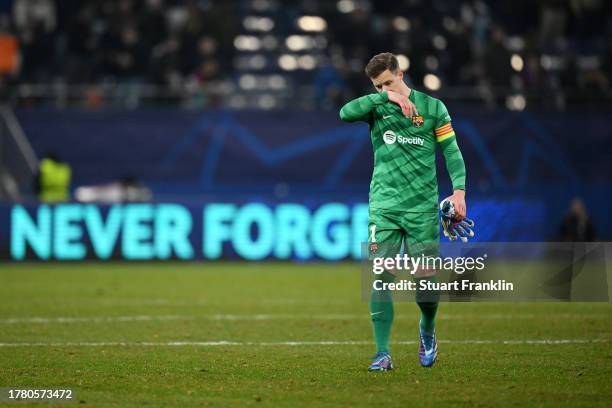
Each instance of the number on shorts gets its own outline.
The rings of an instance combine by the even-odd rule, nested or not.
[[[372,226],[371,224],[370,231],[371,232],[370,239],[371,243],[376,243],[376,236],[375,238],[376,230],[376,226],[374,223]]]

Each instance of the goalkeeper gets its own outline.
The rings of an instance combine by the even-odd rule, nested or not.
[[[434,249],[436,257],[439,243],[438,190],[435,157],[436,144],[441,148],[452,183],[454,193],[447,199],[455,209],[451,221],[443,211],[445,231],[451,239],[459,237],[463,239],[473,234],[470,228],[473,224],[459,226],[466,215],[465,192],[466,171],[446,107],[441,101],[421,92],[409,88],[404,82],[397,58],[392,53],[382,53],[373,57],[366,66],[365,72],[378,92],[360,97],[347,103],[340,111],[340,118],[347,122],[364,121],[368,123],[374,152],[374,169],[370,186],[369,201],[369,231],[368,246],[372,255],[381,248],[398,252],[403,242],[409,254],[415,256],[424,248]],[[377,351],[369,371],[386,371],[392,369],[393,365],[389,351],[389,341],[394,312],[391,292],[384,290],[373,290],[370,305],[372,322]],[[417,303],[421,311],[419,353],[421,365],[428,367],[433,365],[437,356],[437,343],[435,333],[435,318],[438,306],[438,294],[416,292]],[[423,269],[416,272],[416,279],[435,280],[435,271]],[[394,271],[385,271],[381,276],[384,281],[394,280]],[[376,256],[395,256],[391,254],[384,255],[379,251]]]

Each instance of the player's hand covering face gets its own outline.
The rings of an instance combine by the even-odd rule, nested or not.
[[[402,110],[402,112],[407,118],[411,118],[418,114],[415,106],[408,98],[408,97],[393,91],[387,91],[388,95],[390,101],[399,105]]]
[[[409,118],[418,114],[415,105],[409,100],[407,95],[403,95],[405,87],[402,87],[403,83],[403,73],[400,69],[396,74],[387,69],[378,76],[372,79],[372,83],[378,92],[387,92],[389,100],[399,106],[406,117]]]

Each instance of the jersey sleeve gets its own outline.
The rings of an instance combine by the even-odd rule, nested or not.
[[[454,190],[460,189],[461,190],[466,190],[466,170],[464,160],[461,152],[457,143],[456,138],[450,138],[440,144],[445,161],[447,170]]]
[[[371,94],[360,97],[349,102],[342,107],[340,111],[340,116],[341,120],[348,122],[365,121],[370,123],[371,114],[372,110],[378,105],[381,105],[388,102],[388,96],[387,92],[381,92],[379,93]]]
[[[436,102],[435,121],[435,125],[434,129],[436,140],[439,143],[449,139],[456,135],[452,127],[451,118],[444,103],[438,100]]]
[[[466,179],[466,170],[464,161],[456,139],[455,133],[452,127],[451,118],[446,107],[442,102],[438,100],[436,108],[436,121],[434,130],[437,142],[439,143],[446,163],[447,170],[451,179],[453,190],[461,189],[465,191]]]

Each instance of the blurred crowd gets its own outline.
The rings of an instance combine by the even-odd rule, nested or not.
[[[397,53],[412,85],[451,99],[472,100],[522,111],[527,106],[567,109],[568,104],[610,101],[612,82],[612,2],[601,0],[504,0],[494,1],[472,0],[249,0],[227,1],[197,0],[5,0],[0,3],[0,97],[20,103],[48,98],[71,102],[71,95],[94,107],[107,103],[106,89],[113,89],[113,97],[135,107],[145,98],[189,101],[193,105],[224,104],[235,107],[279,108],[299,99],[300,107],[334,108],[343,100],[372,90],[362,68],[371,56],[384,50]]]
[[[5,75],[5,80],[17,84],[88,84],[117,83],[133,87],[143,84],[163,85],[180,87],[189,79],[201,82],[224,77],[229,70],[234,49],[232,45],[237,17],[235,4],[222,2],[212,7],[212,3],[153,0],[142,1],[128,0],[101,1],[85,0],[11,0],[0,17],[0,33],[12,35],[17,39],[19,57],[11,77]],[[96,99],[89,92],[91,103]]]

